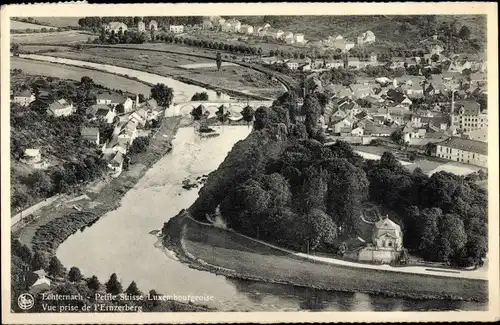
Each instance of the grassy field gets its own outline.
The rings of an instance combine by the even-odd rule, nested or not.
[[[16,43],[21,43],[25,44],[34,43],[59,44],[73,44],[85,42],[90,38],[92,39],[96,37],[96,35],[93,35],[86,32],[76,31],[64,31],[62,32],[34,33],[24,34],[11,34],[11,42]]]
[[[59,27],[74,27],[79,26],[78,24],[78,20],[83,17],[31,17],[35,20],[42,23],[45,23],[52,26]]]
[[[150,92],[150,87],[144,83],[107,73],[78,67],[67,66],[58,64],[23,59],[15,57],[11,57],[11,69],[21,69],[24,73],[34,75],[40,75],[54,77],[79,81],[82,76],[88,76],[94,80],[94,82],[110,89],[120,89],[124,91],[137,94],[141,93],[148,96]]]
[[[286,283],[329,290],[382,293],[388,295],[399,295],[416,298],[429,298],[466,299],[484,301],[487,297],[487,282],[481,281],[426,276],[411,274],[389,273],[381,271],[366,269],[359,269],[305,260],[250,240],[236,234],[217,228],[201,225],[181,216],[182,221],[177,220],[179,226],[186,225],[187,231],[183,241],[186,251],[205,262],[226,269],[235,270],[226,275],[236,274],[240,278],[245,278],[264,281]],[[169,234],[178,229],[174,226],[169,230]]]
[[[215,67],[195,69],[186,69],[181,67],[181,65],[199,63],[211,63],[215,62],[208,59],[168,53],[145,51],[131,46],[129,50],[119,50],[111,48],[88,48],[78,51],[72,51],[68,49],[64,51],[46,53],[49,55],[67,58],[94,62],[122,66],[128,68],[155,73],[160,75],[180,78],[223,89],[229,89],[241,92],[263,96],[269,98],[274,98],[283,92],[284,90],[281,84],[262,73],[249,68],[238,66],[224,66],[219,72]],[[39,51],[41,47],[29,47],[28,45],[27,49]],[[154,47],[158,48],[169,49],[164,47]],[[26,49],[22,45],[21,50]]]
[[[18,30],[29,29],[39,29],[46,28],[48,29],[53,27],[46,25],[42,25],[30,23],[23,22],[11,20],[10,25],[10,29]]]

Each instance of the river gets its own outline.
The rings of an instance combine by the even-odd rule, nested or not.
[[[290,311],[305,310],[350,311],[484,310],[487,306],[475,303],[440,300],[419,301],[410,299],[390,298],[360,293],[329,292],[291,286],[230,279],[207,272],[192,269],[176,260],[172,253],[164,249],[159,240],[149,232],[161,228],[168,219],[193,203],[197,197],[197,190],[182,190],[182,181],[187,178],[193,180],[216,169],[236,142],[246,137],[252,129],[245,126],[226,126],[218,128],[219,138],[199,139],[192,128],[180,128],[173,142],[174,149],[152,166],[136,185],[125,194],[118,209],[108,213],[91,226],[87,227],[71,236],[57,249],[57,256],[66,267],[77,266],[87,276],[96,275],[103,283],[115,272],[125,288],[133,280],[143,292],[152,289],[167,295],[177,295],[181,301],[184,295],[214,297],[211,301],[201,302],[224,311]],[[43,57],[38,59],[81,66],[88,66],[101,70],[132,76],[151,83],[162,82],[174,88],[175,100],[182,101],[179,95],[189,99],[195,92],[206,91],[210,97],[217,96],[215,92],[199,87],[182,83],[169,78],[134,70],[80,61]]]

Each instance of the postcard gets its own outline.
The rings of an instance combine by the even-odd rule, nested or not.
[[[499,318],[498,201],[498,63],[496,3],[433,3],[101,4],[42,4],[2,6],[1,14],[2,120],[1,137],[2,158],[2,319],[9,324],[214,323],[472,321],[491,321]]]

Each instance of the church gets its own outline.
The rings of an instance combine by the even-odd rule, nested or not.
[[[347,250],[344,254],[345,257],[361,261],[378,263],[389,264],[398,260],[403,250],[403,235],[400,226],[390,219],[386,215],[373,224],[373,231],[371,239],[371,243],[364,243],[360,245],[355,249]],[[360,237],[359,240],[363,241]]]

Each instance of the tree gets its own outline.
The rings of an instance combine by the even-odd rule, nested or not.
[[[190,114],[192,115],[194,120],[196,121],[201,120],[201,119],[203,116],[203,107],[204,106],[200,105],[194,108],[193,109]]]
[[[35,270],[45,269],[48,267],[48,263],[47,259],[44,254],[39,251],[35,251],[31,263],[31,269],[37,271]]]
[[[400,129],[399,129],[395,131],[391,134],[391,140],[395,143],[401,145],[405,144],[404,143],[404,134],[402,130]]]
[[[134,296],[138,296],[142,295],[142,293],[138,288],[135,282],[136,281],[132,281],[125,291],[128,295]]]
[[[81,272],[78,267],[73,267],[75,266],[71,267],[69,273],[68,272],[68,277],[69,281],[74,282],[78,282],[82,280],[83,278]]]
[[[301,114],[305,116],[305,123],[306,129],[310,137],[315,137],[320,130],[320,126],[318,122],[320,117],[321,117],[321,113],[322,109],[320,104],[315,96],[307,95],[304,101]]]
[[[121,283],[118,281],[116,273],[113,273],[107,283],[105,284],[106,288],[106,292],[111,294],[116,295],[122,292],[123,290]]]
[[[87,287],[92,290],[97,291],[99,290],[101,285],[97,277],[98,276],[93,275],[87,282]]]
[[[469,28],[465,25],[463,25],[460,30],[459,33],[459,37],[464,40],[466,40],[470,38],[471,32]]]
[[[431,57],[431,61],[434,62],[440,61],[439,60],[439,55],[437,54],[433,54]]]
[[[255,111],[255,117],[254,126],[255,130],[261,130],[265,128],[267,126],[268,122],[268,110],[266,107],[262,106]]]
[[[217,71],[220,71],[221,65],[222,63],[222,59],[221,54],[222,53],[218,52],[217,51],[216,58]]]
[[[151,98],[155,99],[161,107],[162,106],[168,108],[171,104],[173,97],[173,89],[161,83],[157,84],[151,88]]]
[[[208,99],[208,94],[206,92],[202,92],[200,93],[196,93],[192,96],[191,100],[194,101],[207,101]]]
[[[118,115],[119,114],[123,114],[125,111],[124,105],[120,103],[121,104],[118,104],[115,108],[115,109]]]
[[[252,122],[254,118],[254,111],[252,107],[251,106],[247,106],[245,107],[244,107],[241,113],[243,117],[244,121],[248,122],[246,123],[248,124]]]
[[[64,267],[57,257],[55,256],[53,256],[50,260],[49,265],[47,270],[49,275],[56,276],[54,277],[59,277],[64,275],[66,271]]]
[[[16,56],[18,55],[19,47],[20,47],[19,44],[15,43],[11,43],[10,50],[13,55]]]

